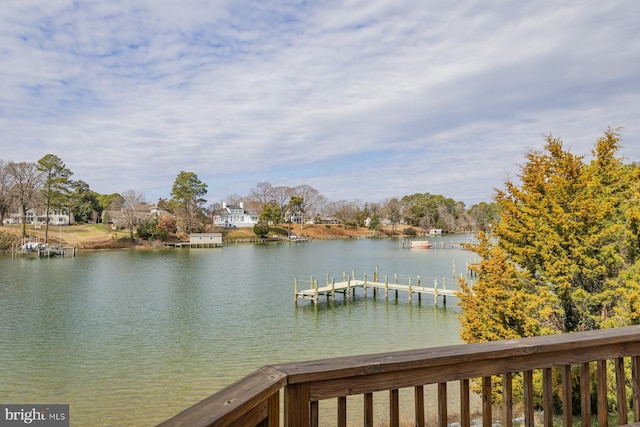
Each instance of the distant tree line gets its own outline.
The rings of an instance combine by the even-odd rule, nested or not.
[[[36,162],[18,162],[0,160],[0,226],[10,213],[20,213],[24,237],[26,214],[29,209],[44,211],[48,217],[53,210],[63,210],[72,214],[76,223],[112,222],[117,215],[119,225],[129,230],[131,240],[136,232],[143,238],[160,238],[179,230],[187,233],[211,229],[216,216],[222,212],[222,203],[216,202],[206,205],[207,184],[201,181],[194,172],[182,171],[177,175],[168,198],[160,198],[155,206],[171,215],[165,216],[140,217],[140,210],[149,205],[142,191],[131,189],[125,190],[120,193],[102,194],[92,191],[86,182],[72,179],[73,173],[57,155],[48,154]],[[246,195],[231,194],[223,200],[229,204],[242,204],[246,209],[258,214],[263,231],[277,224],[296,222],[302,223],[331,221],[345,227],[369,227],[375,230],[388,223],[394,229],[401,224],[421,229],[439,228],[449,232],[476,230],[489,230],[499,219],[498,204],[482,202],[467,209],[464,203],[439,195],[419,193],[377,202],[365,202],[358,200],[330,201],[317,190],[309,185],[289,186],[275,186],[267,182],[260,182]],[[46,225],[47,236],[49,220]]]

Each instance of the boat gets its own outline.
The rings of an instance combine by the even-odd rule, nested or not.
[[[411,243],[410,248],[413,249],[428,249],[432,248],[432,244],[429,241],[425,240],[412,240]]]

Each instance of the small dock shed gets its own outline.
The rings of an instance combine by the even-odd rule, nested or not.
[[[189,236],[189,247],[222,247],[223,243],[222,237],[222,233],[191,233]]]

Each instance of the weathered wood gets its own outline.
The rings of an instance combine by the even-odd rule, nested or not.
[[[631,358],[632,364],[632,387],[633,397],[632,395],[633,403],[634,423],[640,422],[640,356],[635,356]]]
[[[285,427],[291,427],[308,426],[310,423],[310,408],[309,383],[303,383],[299,384],[287,385],[285,389],[285,399],[284,403],[285,415]]]
[[[533,370],[543,369],[543,400],[544,412],[549,414],[550,400],[551,368],[557,367],[562,370],[563,425],[571,426],[571,366],[580,366],[581,425],[589,427],[592,414],[590,409],[591,390],[589,362],[597,362],[598,400],[599,424],[606,427],[606,404],[606,360],[615,360],[617,397],[623,413],[626,407],[624,384],[624,357],[631,357],[632,374],[634,421],[640,417],[640,408],[638,392],[640,357],[640,326],[496,342],[453,346],[283,364],[262,368],[161,424],[161,426],[275,426],[279,424],[279,392],[284,386],[284,427],[317,425],[319,400],[338,398],[338,426],[346,425],[346,396],[360,394],[364,396],[364,425],[373,425],[373,393],[382,390],[390,391],[391,420],[399,418],[398,388],[415,387],[416,425],[425,424],[423,385],[438,384],[438,407],[439,425],[446,419],[446,382],[460,380],[461,398],[461,427],[470,426],[469,379],[483,377],[483,426],[491,425],[491,390],[490,379],[492,375],[503,375],[503,391],[506,402],[511,403],[511,392],[506,384],[511,381],[511,373],[523,373],[525,426],[533,426]],[[509,427],[511,415],[510,409],[503,409],[503,426]],[[619,423],[625,423],[625,417],[619,416]],[[549,418],[545,415],[545,426],[549,426]]]
[[[492,408],[491,389],[492,389],[490,376],[486,376],[482,378],[482,421],[483,427],[492,427]]]
[[[533,390],[533,373],[531,370],[523,371],[524,404],[524,419],[525,427],[534,427],[534,413]]]
[[[315,401],[311,401],[313,402],[310,402],[310,426],[313,427],[318,427],[319,425],[319,402]]]
[[[512,407],[513,403],[512,388],[512,373],[505,373],[502,377],[502,424],[503,427],[512,427],[513,413],[513,409]]]
[[[364,427],[374,427],[373,410],[373,393],[364,393]]]
[[[571,365],[566,365],[561,367],[562,371],[562,392],[563,414],[563,427],[572,427],[573,423],[572,417],[573,413],[572,398],[572,380]]]
[[[449,346],[366,355],[352,356],[276,365],[273,367],[287,374],[289,383],[326,381],[334,379],[344,380],[351,377],[366,377],[377,374],[392,373],[402,376],[406,372],[410,372],[408,376],[429,372],[425,376],[426,382],[421,378],[414,382],[406,381],[407,385],[396,387],[392,386],[372,391],[386,390],[424,384],[484,376],[488,372],[520,372],[524,370],[583,363],[595,360],[618,357],[626,355],[640,355],[640,327],[627,327],[570,334],[554,335],[522,339]],[[362,394],[361,393],[335,393],[334,395]],[[377,382],[377,378],[370,382]]]
[[[192,426],[214,426],[221,427],[238,425],[242,419],[242,425],[255,425],[272,413],[268,406],[274,402],[274,397],[285,384],[286,374],[272,367],[264,367],[254,372],[241,380],[236,382],[158,425],[163,427]]]
[[[397,388],[389,391],[389,414],[390,418],[389,423],[390,427],[399,427],[400,419],[399,393]]]
[[[415,425],[418,427],[425,427],[425,418],[424,395],[424,386],[416,386],[414,389],[415,413]]]
[[[591,413],[590,396],[591,388],[590,377],[589,362],[580,364],[580,393],[581,415],[581,427],[590,427],[591,423]]]
[[[337,407],[337,427],[347,427],[347,399],[344,395],[338,398]]]
[[[514,351],[504,351],[502,359],[493,359],[494,353],[487,353],[487,360],[476,360],[476,355],[460,354],[450,354],[446,364],[440,358],[440,349],[434,350],[431,355],[418,356],[422,351],[411,351],[407,353],[386,353],[383,357],[375,355],[371,356],[361,356],[312,362],[307,364],[276,365],[289,375],[289,383],[295,383],[303,380],[311,382],[311,398],[316,401],[337,396],[389,390],[395,388],[405,388],[423,384],[430,384],[483,376],[488,372],[520,372],[533,369],[557,366],[567,363],[576,364],[583,363],[588,360],[597,360],[603,358],[609,348],[613,357],[617,357],[619,353],[615,345],[608,347],[595,347],[558,351],[550,354],[536,351],[525,356],[521,355]],[[640,353],[640,341],[629,345],[636,352]]]
[[[597,404],[598,426],[601,427],[608,427],[608,415],[607,392],[607,381],[606,360],[597,360]]]
[[[619,424],[627,424],[628,420],[628,410],[626,388],[624,364],[624,358],[620,357],[615,359],[616,388],[616,392],[618,411],[617,410]]]
[[[279,427],[280,405],[280,393],[274,393],[269,399],[267,403],[268,407],[268,418],[264,420],[257,425],[260,427]]]
[[[438,427],[447,427],[448,423],[447,400],[447,383],[438,383]]]
[[[552,379],[552,368],[545,368],[542,370],[543,378],[543,401],[544,423],[544,427],[553,427],[553,402]]]
[[[460,403],[461,407],[460,411],[461,421],[460,420],[461,427],[470,427],[471,423],[470,408],[470,394],[469,379],[464,379],[460,381]]]

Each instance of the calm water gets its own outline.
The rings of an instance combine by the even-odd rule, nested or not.
[[[0,403],[70,403],[72,425],[154,425],[265,364],[459,343],[459,311],[451,299],[447,307],[434,307],[431,298],[408,305],[406,295],[400,295],[399,302],[359,298],[346,305],[339,297],[334,307],[323,303],[317,308],[304,301],[296,307],[293,302],[294,277],[307,280],[312,275],[323,281],[328,273],[340,279],[343,271],[355,271],[358,279],[367,271],[370,279],[377,264],[381,275],[399,273],[404,284],[408,275],[431,278],[448,278],[448,288],[453,288],[453,260],[459,274],[464,272],[465,260],[472,260],[475,254],[459,250],[402,250],[399,239],[318,241],[306,244],[231,245],[220,249],[192,249],[80,253],[76,258],[46,259],[0,257]],[[469,239],[457,235],[454,240]]]

